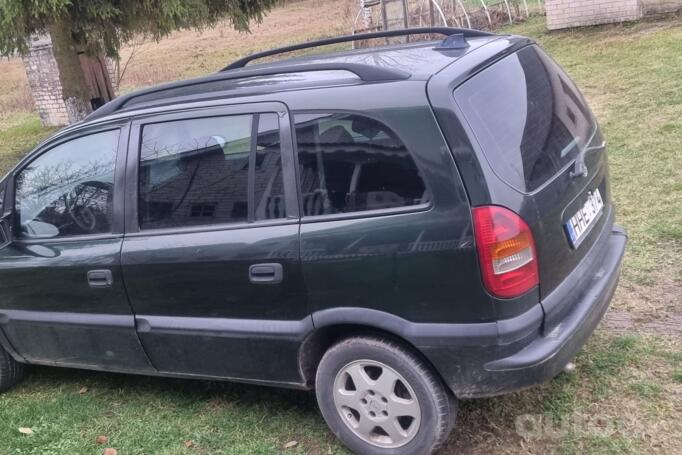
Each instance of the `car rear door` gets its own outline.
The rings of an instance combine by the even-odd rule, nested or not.
[[[128,163],[128,183],[126,235],[122,251],[123,272],[129,297],[135,312],[140,339],[154,367],[165,373],[284,382],[301,382],[297,359],[299,343],[311,326],[303,291],[299,258],[299,221],[289,117],[286,106],[280,103],[261,103],[169,113],[141,119],[133,123]]]
[[[539,258],[540,296],[543,300],[562,282],[587,254],[605,229],[610,229],[613,222],[604,139],[594,117],[581,93],[564,71],[537,46],[531,44],[507,56],[475,75],[454,91],[455,100],[477,144],[479,160],[490,192],[490,200],[485,202],[507,206],[518,212],[529,224],[533,232]],[[565,310],[545,307],[546,327],[551,328]]]
[[[84,129],[46,144],[43,149],[20,165],[9,177],[5,200],[5,219],[11,219],[13,233],[8,244],[0,248],[0,328],[15,351],[31,363],[126,371],[152,371],[137,336],[133,316],[123,285],[120,262],[120,252],[123,239],[123,189],[129,125],[125,122]]]

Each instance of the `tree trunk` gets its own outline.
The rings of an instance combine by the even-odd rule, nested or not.
[[[58,20],[49,29],[53,46],[53,52],[59,71],[62,88],[63,96],[70,123],[80,121],[92,111],[90,92],[78,55],[78,47],[73,39],[70,28],[64,20]]]

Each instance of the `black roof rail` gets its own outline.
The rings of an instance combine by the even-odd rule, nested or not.
[[[168,83],[141,90],[117,97],[89,115],[85,120],[92,120],[109,115],[121,110],[134,99],[161,92],[205,84],[213,82],[253,77],[292,73],[323,71],[349,71],[365,82],[372,82],[391,81],[408,79],[412,74],[402,70],[357,63],[335,62],[332,63],[299,64],[281,65],[248,69],[240,69],[228,72],[224,71],[199,78]]]
[[[250,62],[257,59],[289,52],[334,44],[364,40],[369,39],[395,37],[422,34],[437,34],[447,36],[458,34],[467,37],[494,36],[492,33],[471,29],[447,27],[423,27],[419,28],[411,28],[395,30],[388,30],[329,38],[282,47],[249,55],[238,60],[225,67],[220,71],[227,71],[244,67]]]

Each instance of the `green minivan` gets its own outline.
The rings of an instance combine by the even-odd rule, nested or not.
[[[530,39],[462,29],[432,28],[381,32],[322,40],[251,55],[210,76],[158,86],[121,96],[38,146],[0,182],[0,392],[19,382],[27,365],[45,365],[173,377],[236,381],[315,391],[321,412],[334,434],[352,451],[362,454],[431,454],[444,442],[454,423],[457,399],[494,396],[548,381],[566,368],[604,315],[616,287],[626,241],[625,231],[614,223],[604,137],[583,96],[562,69]],[[255,59],[329,44],[401,36],[401,43],[252,64]],[[405,37],[443,35],[443,40],[413,41]]]

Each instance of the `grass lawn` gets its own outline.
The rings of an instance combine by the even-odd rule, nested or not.
[[[682,155],[682,18],[673,17],[653,22],[546,33],[541,17],[513,27],[510,31],[535,37],[567,70],[585,92],[602,125],[609,144],[612,190],[618,210],[618,221],[629,229],[630,239],[622,281],[607,318],[577,358],[577,371],[534,389],[499,398],[462,402],[456,428],[443,453],[682,453],[682,338],[680,312],[682,297]],[[324,426],[312,394],[234,384],[217,384],[35,367],[23,385],[0,397],[0,454],[97,454],[112,446],[121,454],[172,454],[345,453]],[[240,54],[282,42],[298,41],[349,29],[336,18],[347,16],[344,5],[336,3],[317,16],[322,1],[309,0],[274,11],[257,31],[263,36],[240,36],[228,30],[216,30],[200,35],[186,31],[158,44],[139,45],[121,85],[126,90],[178,77],[213,71]],[[25,81],[16,61],[0,62],[0,171],[4,172],[36,143],[52,132],[42,128],[25,97]],[[609,324],[608,319],[617,317],[626,324]],[[33,435],[22,434],[18,428],[32,428]],[[106,436],[107,442],[98,445],[97,436]],[[176,56],[169,64],[169,52]]]

